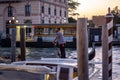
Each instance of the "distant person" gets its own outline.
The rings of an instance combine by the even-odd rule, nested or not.
[[[57,28],[56,31],[56,36],[53,42],[56,46],[56,43],[58,43],[60,49],[61,55],[60,53],[61,56],[59,57],[64,58],[66,58],[65,49],[65,42],[64,37],[62,33],[61,31],[60,33],[60,28]]]

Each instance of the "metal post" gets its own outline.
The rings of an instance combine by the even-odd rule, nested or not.
[[[108,14],[106,16],[106,25],[102,27],[102,73],[103,75],[102,76],[103,80],[112,80],[112,47],[113,33],[113,16],[110,12],[110,8],[108,8]]]
[[[25,57],[26,59],[25,55],[26,57],[26,50],[25,45],[26,47],[25,40],[25,32],[24,28],[20,28],[20,43],[21,55],[21,59],[22,61],[26,60]]]
[[[87,27],[87,18],[78,18],[77,23],[77,55],[78,59],[77,57],[78,61],[78,80],[89,80],[88,77],[89,79],[88,74],[88,42]]]

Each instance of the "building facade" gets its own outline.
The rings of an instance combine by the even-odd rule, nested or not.
[[[105,15],[101,16],[103,15],[99,16],[94,16],[92,17],[93,23],[95,26],[95,28],[101,27],[105,25]]]
[[[9,28],[6,26],[9,24],[9,20],[12,19],[13,16],[17,19],[19,24],[29,23],[32,24],[57,24],[68,23],[68,6],[67,2],[69,1],[65,0],[0,0],[0,32],[4,33],[5,34],[10,34],[11,32]],[[34,29],[32,28],[26,28],[26,32],[27,32],[26,34],[34,33]]]

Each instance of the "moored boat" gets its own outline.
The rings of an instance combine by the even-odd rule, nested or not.
[[[8,65],[9,64],[2,66],[4,65],[0,65],[0,69],[3,74],[0,75],[1,78],[1,76],[5,76],[4,74],[6,73],[2,70],[7,70],[12,69],[18,71],[22,70],[25,71],[32,73],[38,73],[38,74],[42,73],[43,74],[44,72],[44,79],[41,80],[78,80],[77,77],[77,60],[75,59],[70,59],[54,58],[41,58],[40,60],[30,61],[22,61],[14,62]],[[95,67],[95,65],[91,62],[93,61],[89,61],[89,79],[91,79],[99,70],[99,69]],[[13,75],[13,79],[10,80],[14,80],[14,76],[16,76],[17,75],[18,77],[17,71],[16,74]],[[6,66],[11,66],[9,67],[4,67]],[[11,77],[12,75],[14,73],[11,73]],[[21,79],[17,79],[15,80],[19,80]],[[28,79],[31,80],[33,79]],[[31,77],[30,75],[29,77]],[[8,80],[7,78],[6,80]],[[3,67],[5,68],[2,68]]]

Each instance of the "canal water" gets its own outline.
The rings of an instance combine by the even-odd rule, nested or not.
[[[58,57],[58,55],[59,49],[54,47],[55,48],[26,48],[26,59],[29,60],[33,60],[40,59],[42,57]],[[120,80],[120,46],[114,46],[113,49],[113,80]],[[102,68],[102,47],[96,47],[96,55],[94,59],[94,62],[99,69],[100,67],[100,74],[99,72],[100,76],[99,78],[98,76],[98,80],[101,80],[102,78],[102,73],[101,75],[102,71],[101,72]],[[0,48],[0,57],[7,56],[5,55],[10,55],[11,53],[10,54],[11,48]],[[66,48],[66,56],[69,57],[67,56],[72,56],[73,54],[76,55],[76,49],[74,48]],[[20,54],[20,50],[18,47],[16,50],[16,54]],[[90,48],[89,49],[90,51]]]

